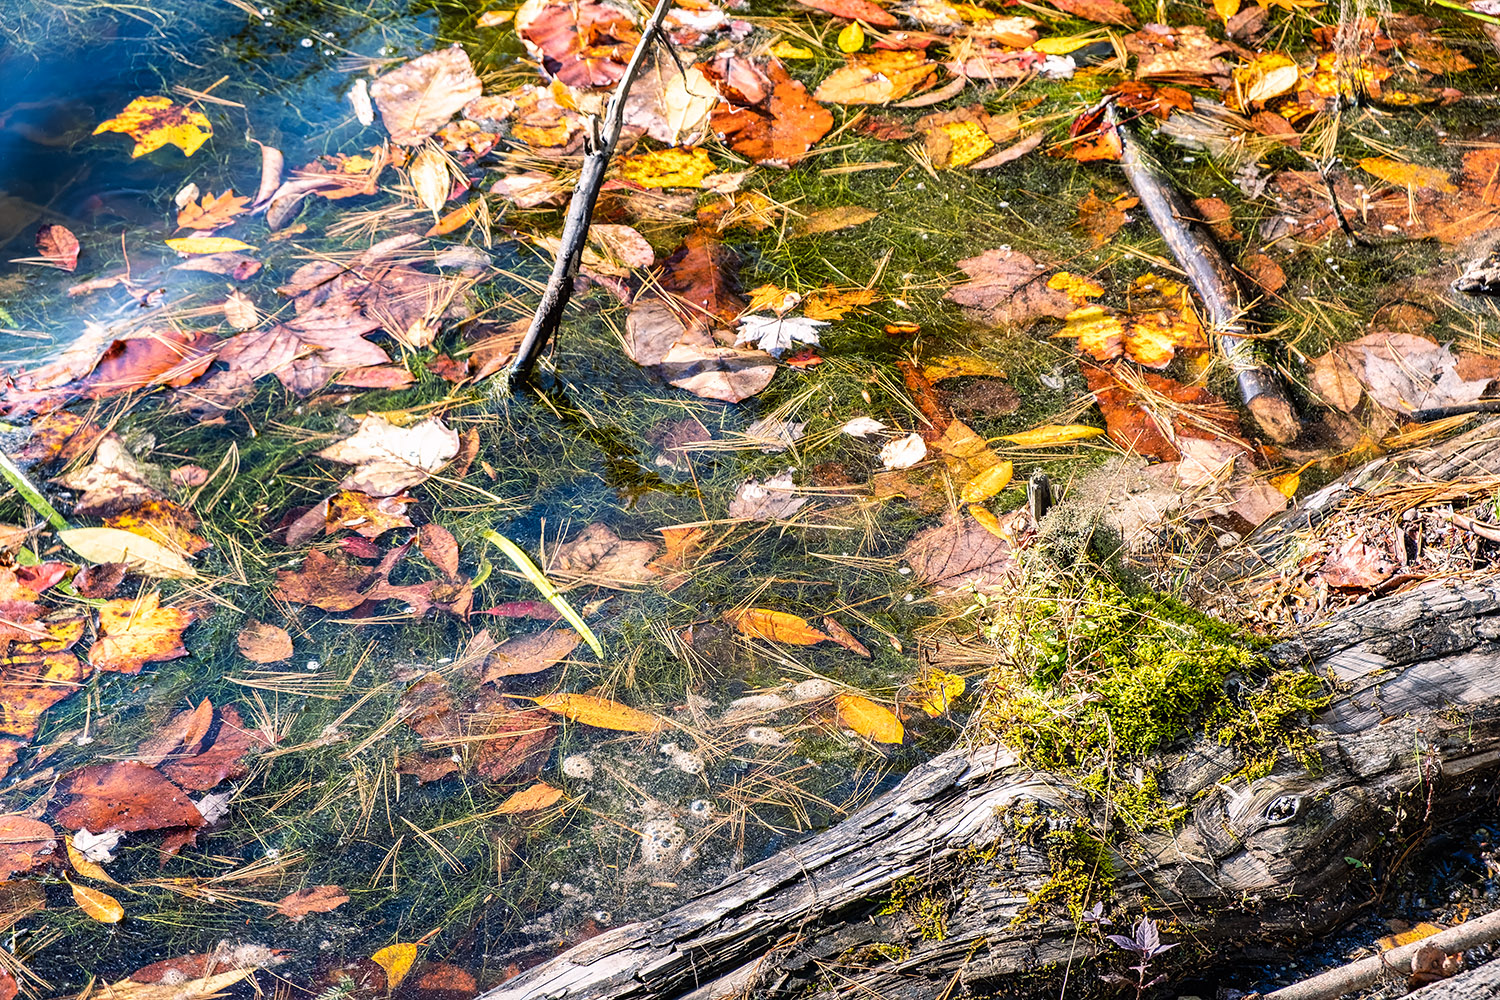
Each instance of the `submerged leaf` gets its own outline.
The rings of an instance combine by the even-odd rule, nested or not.
[[[813,627],[804,619],[790,613],[754,608],[727,616],[744,636],[798,645],[811,645],[830,640],[829,636]]]
[[[176,105],[169,98],[160,96],[134,98],[119,115],[100,124],[94,131],[95,135],[105,132],[118,132],[127,134],[137,142],[131,154],[133,158],[148,154],[168,144],[175,144],[189,157],[212,135],[212,123],[200,112]]]
[[[665,728],[665,722],[656,716],[608,699],[585,694],[557,693],[536,698],[536,703],[539,707],[562,716],[572,721],[598,728],[631,732],[658,732]]]
[[[516,792],[503,801],[495,810],[499,814],[511,814],[533,812],[548,808],[557,803],[564,795],[563,790],[542,782],[538,782],[528,787]]]
[[[58,531],[58,538],[80,556],[93,563],[120,563],[143,575],[166,579],[184,579],[196,576],[195,572],[176,551],[162,544],[129,531],[113,528],[80,528]]]
[[[904,740],[904,729],[900,721],[893,712],[863,696],[848,694],[838,694],[834,700],[840,724],[875,742],[900,745]]]
[[[93,920],[104,923],[116,923],[123,919],[125,912],[123,906],[112,896],[102,891],[69,882],[74,900],[82,911]]]
[[[406,942],[389,945],[377,950],[370,959],[386,971],[388,989],[393,990],[404,980],[414,964],[418,950],[418,944]]]

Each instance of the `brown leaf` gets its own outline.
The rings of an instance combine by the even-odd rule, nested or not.
[[[1465,380],[1457,372],[1457,359],[1449,349],[1426,338],[1411,334],[1377,332],[1339,346],[1335,350],[1364,385],[1373,399],[1382,406],[1397,412],[1471,402],[1480,398],[1491,383],[1488,379]]]
[[[329,611],[349,611],[363,603],[365,599],[358,591],[370,574],[370,569],[336,556],[330,556],[316,549],[309,552],[300,570],[280,570],[277,574],[277,584],[272,596],[292,603],[309,605]]]
[[[793,228],[794,235],[805,236],[837,231],[860,225],[879,216],[879,211],[856,205],[843,205],[830,208],[816,210],[810,213]]]
[[[54,814],[58,824],[69,830],[87,829],[94,833],[115,830],[131,832],[179,827],[198,827],[204,825],[203,817],[184,791],[153,768],[137,762],[118,762],[90,766],[65,774],[59,785],[60,792],[67,796],[66,804]]]
[[[872,655],[868,648],[861,643],[850,631],[830,616],[825,616],[822,621],[825,630],[831,639],[857,655],[869,659]]]
[[[1128,7],[1116,0],[1047,0],[1050,5],[1076,18],[1101,23],[1132,27],[1139,23]]]
[[[623,541],[604,523],[595,523],[588,526],[571,540],[554,548],[545,570],[555,580],[573,585],[584,583],[615,589],[624,589],[648,583],[658,575],[649,565],[658,548],[654,541]]]
[[[711,122],[720,139],[727,142],[733,149],[757,163],[787,167],[799,162],[813,146],[831,130],[834,121],[831,113],[811,99],[802,83],[791,78],[778,60],[771,59],[766,68],[774,88],[767,103],[757,107],[736,107],[724,101],[713,112]]]
[[[409,685],[402,695],[398,714],[406,724],[425,739],[438,739],[458,735],[459,723],[451,692],[445,678],[437,671],[430,671]]]
[[[915,579],[928,586],[950,592],[969,586],[982,590],[992,590],[1009,584],[1018,570],[1014,544],[994,534],[973,518],[950,511],[942,523],[917,534],[905,548],[903,557],[911,567]]]
[[[76,270],[80,248],[79,242],[74,234],[64,226],[57,224],[45,224],[38,230],[35,241],[38,252],[50,265],[71,273]]]
[[[463,47],[455,43],[450,47],[421,55],[376,79],[369,87],[370,96],[381,113],[382,120],[393,141],[402,145],[415,145],[434,133],[468,103],[482,95],[482,86]]]
[[[997,249],[958,262],[958,267],[969,275],[969,280],[949,290],[945,298],[977,313],[984,320],[996,326],[1024,326],[1041,317],[1065,318],[1079,303],[1070,295],[1049,285],[1047,271],[1026,255],[1013,250]]]
[[[208,791],[226,780],[242,777],[250,771],[245,760],[252,752],[271,745],[270,739],[260,732],[247,729],[236,708],[230,704],[219,709],[218,729],[211,745],[194,755],[171,760],[161,766],[161,770],[176,783],[189,790]]]
[[[536,673],[549,668],[569,656],[581,640],[580,635],[571,629],[556,629],[515,638],[499,645],[488,657],[482,680],[488,682],[507,676]]]
[[[663,262],[663,273],[660,279],[661,287],[677,296],[687,307],[691,315],[732,322],[743,308],[744,302],[738,293],[737,280],[738,258],[710,232],[700,228],[690,233],[679,248]]]
[[[1245,256],[1240,262],[1241,269],[1265,292],[1273,295],[1278,292],[1285,286],[1287,279],[1283,270],[1273,258],[1261,253],[1253,253]]]
[[[214,721],[214,709],[210,699],[204,698],[196,708],[176,713],[161,729],[157,734],[141,744],[136,753],[136,761],[155,767],[174,754],[180,756],[196,753],[200,750],[203,739],[208,735]]]
[[[53,829],[47,824],[20,814],[0,815],[0,883],[7,881],[15,875],[25,873],[43,864],[55,862],[58,843]]]
[[[1363,387],[1349,364],[1335,351],[1331,351],[1311,361],[1307,372],[1309,388],[1325,403],[1345,413],[1351,412],[1358,406],[1363,394]]]
[[[418,547],[424,556],[451,581],[459,580],[459,550],[457,541],[448,529],[435,523],[428,523],[419,528],[417,536]]]
[[[350,897],[337,885],[320,885],[295,891],[279,901],[276,907],[277,912],[294,922],[299,922],[311,913],[329,912],[349,902]]]
[[[1400,567],[1383,544],[1373,543],[1361,534],[1347,539],[1325,558],[1317,574],[1328,586],[1351,589],[1371,589],[1392,576]]]
[[[73,507],[76,515],[108,514],[139,505],[159,498],[159,494],[149,483],[148,471],[126,448],[117,436],[109,434],[99,440],[93,462],[87,466],[54,479],[53,483],[83,494]]]
[[[159,606],[160,594],[154,591],[135,599],[117,599],[108,601],[99,608],[99,637],[89,651],[89,663],[97,669],[131,674],[138,673],[147,662],[160,662],[189,655],[182,642],[182,633],[194,620],[194,613],[180,608]]]
[[[557,0],[531,0],[517,11],[515,25],[517,33],[548,75],[568,86],[582,88],[606,87],[619,81],[639,35],[630,17],[618,7],[595,0],[564,2]]]
[[[441,756],[421,754],[402,754],[398,759],[396,768],[397,773],[415,776],[419,785],[441,780],[459,771],[462,765],[450,755]]]
[[[497,712],[483,729],[486,739],[479,744],[475,762],[476,773],[490,781],[532,777],[545,767],[550,749],[554,742],[558,725],[556,716],[539,708],[520,712],[506,710]]]

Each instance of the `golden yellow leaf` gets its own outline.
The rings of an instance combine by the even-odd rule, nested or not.
[[[1423,921],[1405,931],[1380,938],[1375,942],[1379,950],[1386,951],[1422,940],[1441,932],[1447,928],[1429,922]]]
[[[751,290],[749,294],[749,301],[745,308],[745,312],[773,311],[778,315],[783,315],[798,305],[802,299],[801,294],[784,289],[774,284],[763,284]]]
[[[971,517],[987,531],[993,535],[1009,542],[1013,539],[1004,529],[998,517],[986,508],[976,504],[972,504],[967,508]]]
[[[68,529],[57,532],[59,539],[76,553],[91,563],[123,563],[129,568],[144,575],[167,579],[184,579],[196,576],[195,572],[179,553],[158,542],[121,529],[96,527]]]
[[[960,492],[960,500],[967,504],[975,504],[995,496],[1009,484],[1013,476],[1013,463],[1009,461],[1003,461],[982,471],[965,484]]]
[[[548,808],[561,799],[564,794],[562,790],[542,782],[538,782],[528,787],[516,792],[503,801],[496,809],[498,813],[509,814],[533,812]]]
[[[665,727],[664,721],[656,716],[608,699],[584,694],[556,693],[534,699],[538,706],[575,722],[600,728],[628,732],[657,732]]]
[[[1380,157],[1369,157],[1358,161],[1361,168],[1380,179],[1394,185],[1409,188],[1428,188],[1444,193],[1454,193],[1459,189],[1449,180],[1447,172],[1438,168],[1427,167]]]
[[[251,199],[247,197],[235,196],[230,189],[217,196],[208,193],[202,195],[201,202],[188,201],[180,211],[177,218],[179,229],[212,230],[228,225],[249,207]]]
[[[966,680],[958,675],[934,668],[929,668],[916,678],[912,685],[912,691],[917,696],[919,707],[930,717],[936,718],[946,713],[953,701],[963,694],[966,688]]]
[[[232,237],[185,237],[165,240],[166,245],[181,254],[210,254],[231,251],[254,250],[258,248]]]
[[[769,49],[770,54],[781,60],[798,59],[812,59],[817,58],[817,54],[810,49],[796,45],[782,38]]]
[[[995,144],[981,125],[973,121],[956,121],[937,126],[937,130],[942,132],[951,140],[952,146],[947,164],[948,168],[959,168],[976,161],[993,149]]]
[[[815,90],[814,99],[822,103],[853,104],[883,104],[906,97],[918,86],[936,78],[937,64],[928,60],[924,51],[875,50],[849,55],[847,64],[831,73]]]
[[[751,609],[729,616],[741,634],[753,638],[760,638],[796,645],[810,645],[829,640],[829,636],[813,627],[804,619],[793,614],[765,609]]]
[[[148,154],[167,144],[177,145],[189,157],[212,135],[212,125],[201,112],[175,105],[170,98],[160,96],[146,97],[134,98],[117,116],[101,123],[94,131],[95,136],[104,132],[126,133],[137,142],[131,154],[133,158]]]
[[[875,742],[898,744],[904,741],[904,729],[899,719],[889,710],[862,696],[849,694],[841,694],[834,698],[840,724]]]
[[[1104,294],[1104,288],[1096,283],[1082,276],[1070,272],[1062,271],[1052,276],[1047,283],[1049,288],[1063,292],[1080,303],[1087,298],[1098,296]]]
[[[881,298],[880,293],[870,289],[862,288],[840,289],[833,286],[828,286],[807,295],[803,305],[803,313],[806,318],[818,320],[841,320],[845,314],[857,308],[878,302]]]
[[[1084,425],[1056,425],[1048,424],[1027,431],[1001,437],[997,439],[1021,448],[1041,448],[1085,440],[1103,435],[1105,431],[1100,428]]]
[[[700,188],[704,177],[713,172],[715,168],[707,153],[701,147],[690,150],[670,148],[624,158],[619,170],[623,178],[646,188],[669,188],[673,187]]]
[[[85,914],[95,921],[106,923],[117,923],[124,917],[124,907],[113,897],[108,894],[90,887],[79,885],[69,882],[76,903]]]
[[[397,943],[383,947],[372,954],[371,959],[386,972],[388,990],[394,990],[406,976],[414,964],[418,951],[418,945],[414,943]]]
[[[1241,5],[1241,0],[1213,0],[1214,11],[1226,22],[1238,13]]]
[[[86,877],[112,884],[118,884],[101,866],[85,857],[74,845],[72,834],[65,838],[66,853],[70,863],[77,872]]]
[[[931,383],[951,378],[970,376],[981,376],[1005,378],[1007,372],[988,360],[970,355],[962,356],[946,356],[935,358],[923,367],[923,377]]]
[[[849,24],[841,30],[837,38],[837,45],[841,52],[848,53],[857,52],[865,46],[865,34],[859,23],[856,21]]]
[[[1269,481],[1271,485],[1289,499],[1294,497],[1300,485],[1300,470],[1272,477]]]
[[[1040,39],[1032,44],[1031,48],[1039,52],[1050,55],[1066,55],[1078,49],[1095,43],[1100,40],[1098,36],[1093,34],[1080,35],[1061,37],[1055,37]]]

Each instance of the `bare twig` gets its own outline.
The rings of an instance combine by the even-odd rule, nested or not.
[[[653,48],[672,0],[659,0],[643,30],[640,40],[607,106],[602,129],[598,118],[591,116],[587,119],[586,155],[579,180],[570,201],[561,238],[561,245],[549,281],[530,326],[507,373],[507,381],[523,380],[529,377],[538,356],[559,326],[570,296],[588,234],[595,204],[620,136],[626,99],[641,66]]]
[[[1108,113],[1122,144],[1121,167],[1149,217],[1202,300],[1218,338],[1222,352],[1234,368],[1244,403],[1268,437],[1281,444],[1296,439],[1302,427],[1280,378],[1256,356],[1252,342],[1243,335],[1241,294],[1232,270],[1212,237],[1196,222],[1190,209],[1160,167],[1141,154],[1136,138],[1125,123],[1116,120],[1113,105]]]

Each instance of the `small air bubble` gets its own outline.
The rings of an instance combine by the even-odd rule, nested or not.
[[[898,574],[903,575],[909,575],[911,571],[910,567],[903,566],[898,569]]]
[[[299,40],[299,45],[304,48],[311,48],[314,44],[313,39],[306,37]]]

